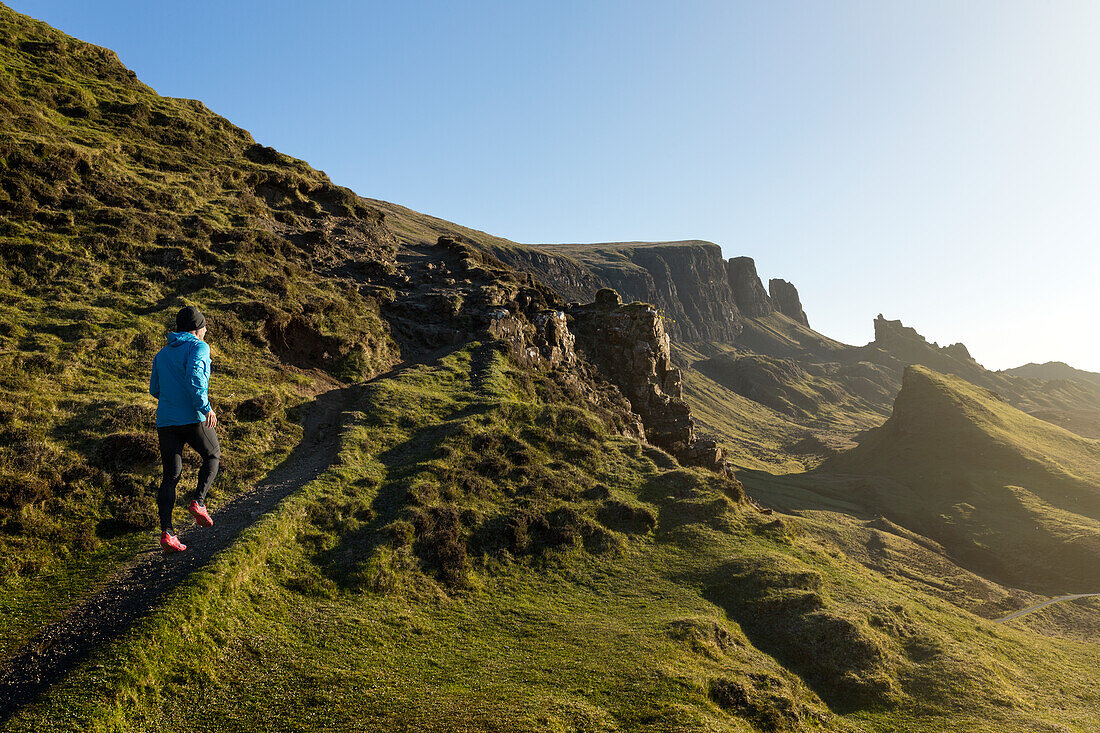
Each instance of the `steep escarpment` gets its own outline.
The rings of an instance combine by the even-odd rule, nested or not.
[[[727,262],[727,276],[736,302],[743,315],[750,317],[759,317],[768,315],[774,311],[771,301],[757,273],[754,260],[749,256],[733,257]]]
[[[572,269],[557,262],[572,262],[584,267],[592,276],[580,302],[590,302],[599,288],[611,288],[622,294],[625,300],[652,303],[663,315],[670,335],[676,339],[731,341],[741,330],[741,317],[731,292],[720,248],[713,243],[698,241],[660,243],[618,243],[583,245],[539,245],[528,248],[493,251],[497,256],[516,267],[532,272],[556,289],[569,290],[571,283],[560,275]]]
[[[756,271],[752,257],[738,257],[725,261],[718,245],[706,241],[692,240],[676,242],[630,242],[587,244],[544,244],[521,247],[490,241],[482,242],[501,260],[519,269],[531,272],[558,291],[583,301],[590,301],[600,287],[611,288],[622,294],[623,300],[653,303],[661,312],[671,337],[680,341],[711,341],[731,343],[740,335],[751,318],[767,316],[776,310]],[[793,290],[796,303],[798,294],[792,287],[783,293],[786,308]],[[807,322],[799,304],[794,320]]]

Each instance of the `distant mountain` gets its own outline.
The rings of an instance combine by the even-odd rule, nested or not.
[[[1077,369],[1063,362],[1052,361],[1041,364],[1031,363],[1011,369],[1003,370],[1003,373],[1030,379],[1051,380],[1079,379],[1096,383],[1100,383],[1100,373],[1093,372]]]
[[[929,342],[914,329],[879,315],[875,320],[875,340],[861,347],[836,342],[777,311],[762,317],[744,319],[744,328],[731,344],[673,344],[684,373],[684,389],[702,431],[720,437],[734,460],[744,467],[788,470],[810,468],[832,453],[852,448],[861,431],[878,426],[889,416],[907,366],[918,363],[993,391],[1024,412],[1087,437],[1100,437],[1100,384],[1080,379],[1044,381],[1026,379],[1003,372],[991,372],[975,361],[962,343],[943,347]]]

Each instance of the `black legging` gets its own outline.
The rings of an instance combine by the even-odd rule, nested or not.
[[[220,448],[215,430],[201,422],[186,425],[157,427],[163,468],[163,477],[157,497],[161,528],[162,532],[173,529],[172,514],[176,499],[176,488],[182,472],[182,452],[185,445],[189,445],[199,453],[203,460],[194,497],[200,504],[204,504],[211,485],[218,472],[220,460]]]

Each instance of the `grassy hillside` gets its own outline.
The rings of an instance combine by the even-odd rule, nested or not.
[[[153,424],[155,402],[147,394],[149,366],[182,304],[199,304],[208,316],[215,374],[211,394],[229,450],[213,503],[250,485],[294,445],[301,431],[286,410],[342,379],[361,379],[399,358],[374,298],[324,270],[342,252],[383,267],[395,257],[381,214],[306,165],[255,143],[251,136],[194,101],[160,97],[120,64],[112,52],[69,38],[0,4],[0,279],[0,587],[6,606],[0,622],[0,651],[21,638],[26,625],[49,617],[135,547],[155,521],[153,494],[160,470]],[[182,485],[195,480],[190,466]]]
[[[247,533],[240,543],[196,576],[129,637],[93,657],[38,703],[8,722],[7,731],[37,731],[48,719],[53,730],[303,730],[636,731],[1088,729],[1100,723],[1100,684],[1078,671],[1095,660],[1096,644],[1050,639],[991,624],[938,599],[868,570],[832,545],[813,538],[792,518],[761,515],[743,503],[737,486],[713,474],[679,468],[666,454],[609,433],[598,415],[558,401],[549,382],[513,367],[496,349],[476,346],[365,389],[337,464]]]
[[[1034,597],[974,573],[1014,578],[1005,558],[1025,557],[1028,588],[1084,558],[1081,580],[1095,567],[1097,444],[1024,416],[981,389],[918,369],[889,423],[828,467],[848,474],[802,473],[884,416],[831,390],[829,365],[795,374],[773,406],[738,394],[698,369],[684,373],[700,426],[729,444],[735,463],[760,469],[745,479],[781,511],[761,512],[731,477],[678,465],[668,454],[620,433],[622,413],[589,368],[538,371],[517,366],[502,343],[467,342],[484,329],[484,308],[544,307],[552,295],[459,240],[504,254],[523,246],[384,202],[361,199],[305,164],[263,146],[195,101],[160,98],[105,50],[82,43],[0,5],[0,446],[0,660],[12,653],[150,544],[158,471],[148,367],[180,305],[197,303],[208,315],[215,368],[211,394],[226,448],[212,507],[249,488],[300,441],[300,418],[314,397],[335,386],[355,397],[332,465],[245,530],[118,638],[108,639],[40,698],[0,723],[3,731],[324,730],[414,731],[1095,730],[1100,724],[1100,681],[1086,604],[1002,627],[987,620]],[[778,315],[754,322],[750,336],[802,354],[841,347]],[[568,256],[542,261],[580,293],[594,285]],[[731,344],[694,344],[679,351],[685,364],[716,357]],[[773,376],[789,355],[770,353],[755,362]],[[396,362],[444,352],[428,364],[387,372]],[[893,521],[868,516],[889,502]]]
[[[777,311],[767,315],[746,319],[742,333],[738,337],[736,343],[740,346],[758,353],[774,356],[789,357],[810,354],[821,356],[850,347],[827,337]]]
[[[1060,362],[1051,362],[1044,364],[1030,364],[1004,371],[1005,374],[1023,378],[1037,385],[1036,394],[1050,395],[1053,399],[1036,399],[1036,404],[1027,411],[1035,417],[1067,429],[1085,437],[1100,439],[1100,374],[1076,369]]]
[[[1006,582],[1044,591],[1100,587],[1100,443],[1034,418],[1014,408],[996,394],[955,377],[938,374],[922,367],[908,368],[891,417],[883,427],[871,432],[858,448],[826,461],[820,471],[886,477],[897,483],[878,492],[871,505],[895,521],[937,540],[979,572]]]

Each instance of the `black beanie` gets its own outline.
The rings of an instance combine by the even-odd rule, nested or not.
[[[178,313],[176,319],[176,332],[186,332],[198,330],[205,326],[206,321],[199,309],[193,306],[188,306],[181,309]]]

